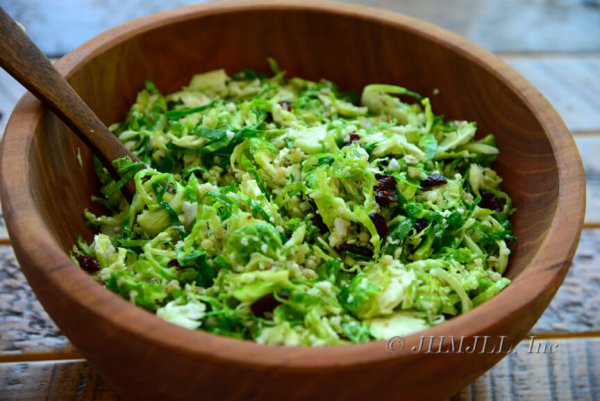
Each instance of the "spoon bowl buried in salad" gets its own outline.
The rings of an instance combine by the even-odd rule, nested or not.
[[[424,330],[468,311],[499,293],[511,281],[503,275],[508,264],[510,241],[514,241],[509,218],[514,211],[510,196],[501,189],[501,178],[492,168],[499,152],[492,134],[477,135],[476,121],[447,121],[435,114],[428,98],[399,86],[379,84],[365,85],[360,95],[341,92],[333,82],[290,78],[270,59],[272,76],[245,69],[229,76],[222,69],[195,75],[184,89],[165,95],[148,81],[123,122],[113,124],[110,129],[142,162],[136,164],[125,158],[113,162],[124,178],[116,183],[97,160],[95,170],[103,186],[95,200],[106,212],[98,215],[86,209],[85,217],[97,233],[90,244],[80,238],[72,253],[73,260],[111,290],[165,320],[184,327],[274,345],[330,345],[381,340]],[[121,195],[120,188],[129,178],[135,180],[137,192],[130,203]]]

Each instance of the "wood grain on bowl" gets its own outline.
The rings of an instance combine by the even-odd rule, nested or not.
[[[498,296],[460,317],[422,333],[428,336],[466,336],[465,346],[477,335],[492,335],[491,346],[503,335],[507,345],[516,344],[530,329],[551,300],[566,273],[581,232],[585,202],[583,171],[573,139],[558,116],[536,90],[498,58],[443,30],[408,17],[367,8],[314,2],[263,1],[218,3],[180,9],[138,20],[103,34],[58,62],[59,69],[105,124],[122,119],[145,79],[153,80],[164,93],[180,88],[194,73],[224,66],[230,72],[245,66],[266,70],[265,58],[273,57],[291,74],[313,79],[326,78],[358,91],[369,81],[400,84],[427,95],[440,90],[432,99],[433,107],[452,119],[477,120],[480,134],[495,133],[501,153],[497,167],[518,210],[513,224],[518,238],[507,274],[514,282]],[[442,399],[456,392],[501,359],[504,354],[456,353],[437,355],[410,352],[419,343],[421,334],[407,336],[403,352],[389,352],[384,342],[329,348],[269,347],[175,327],[134,306],[100,286],[71,262],[67,254],[79,232],[91,237],[81,213],[85,207],[93,208],[89,197],[99,190],[90,162],[90,151],[31,96],[23,97],[9,123],[2,147],[2,206],[17,257],[34,291],[57,325],[115,390],[129,399],[186,400],[201,396],[205,399],[309,399]],[[78,146],[83,154],[83,167],[78,166],[75,155]]]

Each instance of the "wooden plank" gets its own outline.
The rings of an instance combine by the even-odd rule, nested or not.
[[[11,112],[19,99],[25,91],[23,87],[2,69],[0,67],[0,138],[2,137]]]
[[[600,130],[592,134],[575,136],[575,140],[577,144],[583,161],[586,178],[586,224],[591,226],[600,227],[600,156]],[[600,115],[600,107],[596,114]]]
[[[600,20],[597,0],[579,0],[557,2],[552,0],[521,1],[517,0],[496,1],[492,0],[450,0],[446,1],[424,0],[341,0],[347,3],[362,4],[400,12],[435,23],[459,34],[493,51],[600,51]],[[47,54],[60,55],[71,50],[85,41],[110,27],[138,17],[178,6],[208,1],[188,0],[178,0],[167,2],[159,0],[134,0],[126,2],[115,0],[81,0],[66,2],[59,0],[21,0],[2,4],[12,16],[24,24],[32,38]]]
[[[584,339],[533,339],[533,347],[530,339],[525,340],[498,364],[452,398],[451,401],[509,400],[576,400],[580,401],[595,400],[600,392],[600,369],[598,362],[600,355],[600,338]],[[0,399],[9,399],[14,401],[53,400],[110,401],[120,399],[94,371],[87,361],[79,360],[0,364],[0,383],[4,383],[0,388]]]
[[[592,230],[588,229],[583,232],[577,252],[566,278],[550,305],[532,330],[534,334],[549,333],[579,333],[593,331],[600,332],[600,277],[598,273],[600,266],[600,230]]]
[[[527,55],[523,56],[503,55],[502,58],[530,81],[546,97],[559,113],[569,128],[574,131],[600,130],[600,83],[600,53],[586,56],[552,55]],[[600,27],[600,17],[598,22]]]
[[[575,51],[600,51],[600,26],[596,0],[559,2],[548,0],[527,1],[513,0],[498,1],[492,0],[452,0],[448,1],[422,0],[345,0],[345,2],[369,5],[396,11],[432,22],[461,35],[478,44],[492,51],[536,51],[540,52]]]
[[[0,364],[0,400],[29,401],[45,400],[50,401],[76,400],[83,401],[111,401],[120,399],[94,371],[92,367],[85,361],[78,360],[61,362],[37,362]]]
[[[20,354],[24,352],[59,351],[72,350],[71,346],[43,309],[35,297],[27,283],[18,265],[10,246],[0,246],[0,355]]]
[[[548,352],[542,353],[530,352],[531,341],[524,341],[516,348],[516,352],[508,356],[492,369],[478,379],[471,385],[452,398],[453,401],[480,400],[537,400],[541,401],[554,400],[596,400],[600,391],[599,381],[600,371],[596,361],[600,353],[600,339],[542,340],[534,341],[533,351],[537,350],[536,346],[541,343],[556,346],[553,353]]]
[[[5,245],[9,243],[8,236],[7,228],[3,217],[1,209],[0,210],[0,245]]]

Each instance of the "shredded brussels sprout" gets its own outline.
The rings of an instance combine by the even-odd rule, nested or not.
[[[475,122],[447,121],[433,113],[429,99],[396,85],[366,85],[358,105],[354,94],[342,92],[330,81],[313,82],[299,78],[287,78],[272,61],[273,77],[245,69],[229,77],[222,69],[194,76],[187,87],[166,96],[148,81],[124,121],[111,126],[111,130],[143,163],[120,159],[114,164],[124,178],[116,183],[97,160],[95,167],[102,186],[101,195],[94,198],[107,212],[99,217],[86,209],[85,216],[97,233],[90,245],[80,238],[72,252],[73,259],[111,290],[168,321],[184,327],[276,345],[326,345],[363,342],[421,331],[469,310],[494,296],[510,283],[504,274],[510,253],[507,243],[513,240],[509,218],[513,211],[510,198],[500,187],[501,179],[491,167],[499,153],[492,134],[477,139]],[[119,190],[132,177],[138,190],[130,203]]]

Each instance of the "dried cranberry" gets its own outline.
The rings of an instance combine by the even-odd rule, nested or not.
[[[289,112],[293,111],[292,110],[292,106],[291,102],[287,101],[281,101],[277,104],[279,104],[281,108]]]
[[[183,268],[179,263],[177,259],[172,259],[174,260],[169,261],[167,265],[167,267],[171,268],[174,267],[178,270],[184,269]]]
[[[415,222],[414,227],[417,233],[423,231],[427,226],[428,225],[428,221],[424,218],[418,218],[420,219],[416,219]]]
[[[506,204],[506,200],[502,198],[499,198],[491,192],[484,190],[480,190],[481,201],[479,206],[499,212],[503,211]]]
[[[349,138],[345,141],[343,146],[347,146],[356,141],[360,139],[360,136],[356,133],[350,133],[349,136]]]
[[[266,314],[271,312],[282,303],[271,293],[260,298],[253,303],[250,308],[253,314],[258,317],[265,318]],[[285,300],[289,299],[289,294],[280,292],[276,295],[281,299]]]
[[[375,194],[375,199],[378,204],[382,206],[386,206],[392,203],[396,203],[398,202],[398,198],[396,193],[391,191],[385,190],[378,190]]]
[[[376,189],[392,191],[396,189],[396,180],[392,176],[380,174],[376,174],[375,177],[378,182]]]
[[[78,256],[78,261],[80,265],[81,268],[86,271],[91,273],[95,273],[101,269],[101,266],[99,262],[95,259],[91,257],[87,256]]]
[[[369,248],[363,246],[352,244],[341,244],[338,249],[343,252],[351,252],[355,254],[367,257],[371,257],[373,256],[373,252],[374,251]]]
[[[387,235],[388,229],[386,220],[381,214],[373,212],[369,216],[370,218],[373,222],[380,237],[383,238]]]
[[[328,227],[327,226],[324,222],[321,215],[316,213],[312,219],[312,223],[323,233],[325,233],[329,231]]]
[[[432,174],[427,176],[427,178],[421,181],[421,186],[424,188],[429,188],[445,184],[447,183],[447,178],[440,174],[435,173],[437,174]]]
[[[375,195],[375,199],[378,204],[382,206],[386,206],[392,203],[397,203],[398,199],[396,193],[396,180],[391,176],[380,174],[376,174],[375,177],[378,183],[374,190],[376,191]]]

